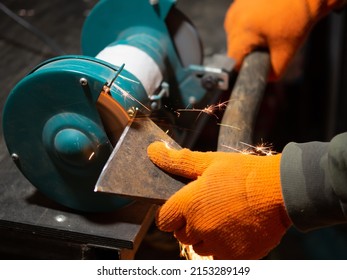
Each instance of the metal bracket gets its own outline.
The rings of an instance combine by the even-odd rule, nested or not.
[[[169,97],[169,84],[166,82],[162,82],[160,89],[158,93],[159,94],[154,94],[151,96],[150,97],[151,105],[151,109],[154,110],[158,110],[160,109],[162,104],[161,99],[164,97]]]
[[[208,66],[196,65],[191,65],[189,68],[195,76],[201,79],[201,83],[204,88],[208,90],[218,89],[219,90],[228,90],[229,86],[229,82],[230,74],[234,68],[235,63],[234,60],[223,55],[218,55],[218,54],[211,57],[212,65]]]

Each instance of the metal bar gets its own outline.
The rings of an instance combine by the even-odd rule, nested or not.
[[[270,65],[269,55],[267,52],[255,51],[247,56],[244,61],[234,86],[226,109],[223,116],[219,133],[217,151],[223,151],[230,152],[229,146],[236,149],[240,147],[240,141],[251,144],[252,142],[253,131],[260,106],[267,82]]]

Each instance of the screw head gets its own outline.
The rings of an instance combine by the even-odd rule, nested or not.
[[[156,110],[159,109],[159,105],[157,101],[156,103],[155,101],[151,103],[151,108],[152,110]]]
[[[127,112],[128,116],[130,117],[134,117],[135,115],[138,110],[138,108],[137,108],[132,107],[128,109]]]
[[[212,90],[212,89],[216,88],[217,84],[218,84],[218,80],[214,77],[209,75],[202,77],[202,84],[204,88],[208,90]]]
[[[65,215],[60,214],[56,216],[55,215],[55,220],[60,223],[65,222],[67,218]]]
[[[83,77],[83,79],[82,77],[79,81],[82,86],[86,86],[88,84],[88,80],[87,79]]]
[[[19,158],[18,154],[14,153],[10,155],[12,156],[11,157],[13,161],[18,161],[19,159]]]

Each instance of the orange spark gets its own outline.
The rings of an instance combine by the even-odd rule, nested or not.
[[[142,106],[144,108],[149,111],[152,111],[142,103],[127,91],[123,89],[119,86],[117,84],[113,84],[113,86],[115,86],[118,91],[119,92],[120,92],[122,97],[124,97],[124,101],[126,101],[126,99],[129,99],[136,102]]]
[[[276,152],[272,150],[272,145],[267,145],[266,143],[262,143],[256,146],[251,145],[243,142],[239,142],[242,144],[250,148],[253,152],[253,154],[255,154],[269,156],[276,154]]]
[[[223,102],[219,102],[216,106],[215,104],[215,108],[218,108],[220,110],[224,110],[227,106],[227,105],[230,100]]]
[[[229,101],[224,101],[226,102],[221,102],[217,104],[213,105],[209,105],[202,109],[198,109],[194,108],[190,109],[179,109],[175,111],[178,112],[199,112],[198,116],[196,117],[199,118],[202,112],[208,115],[211,115],[217,118],[218,120],[218,117],[215,112],[218,110],[220,111],[225,109]]]
[[[90,160],[94,157],[95,153],[96,152],[92,152],[89,157],[88,160]]]
[[[273,151],[272,149],[272,145],[267,144],[263,143],[260,144],[255,146],[250,144],[245,143],[240,141],[239,143],[247,147],[243,149],[239,149],[229,146],[221,144],[223,145],[220,145],[236,152],[244,154],[248,154],[262,156],[269,156],[274,155],[278,152]]]

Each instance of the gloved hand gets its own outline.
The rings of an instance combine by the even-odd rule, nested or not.
[[[173,195],[158,211],[156,221],[158,228],[164,231],[173,232],[180,242],[187,245],[192,245],[195,252],[201,255],[212,255],[216,259],[258,259],[263,257],[280,242],[282,237],[291,224],[286,212],[281,192],[280,177],[280,161],[281,155],[265,156],[246,155],[239,153],[211,152],[194,152],[187,149],[173,150],[161,142],[154,142],[148,148],[148,155],[153,162],[165,171],[194,180]]]
[[[234,0],[226,14],[224,25],[227,37],[228,55],[236,60],[236,68],[240,67],[245,56],[255,49],[260,47],[267,48],[270,53],[271,67],[270,80],[275,80],[281,77],[285,70],[289,62],[305,39],[315,23],[333,9],[342,4],[343,0]]]

